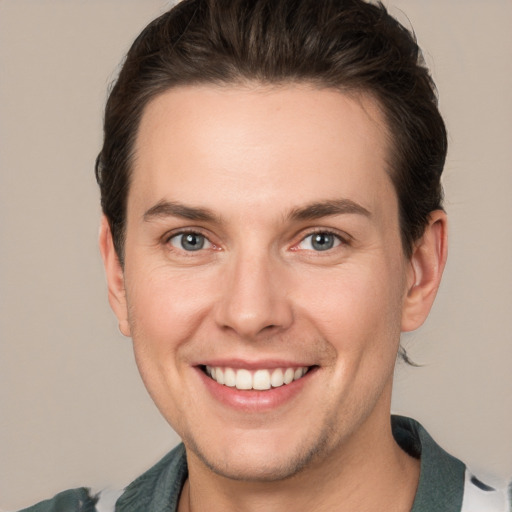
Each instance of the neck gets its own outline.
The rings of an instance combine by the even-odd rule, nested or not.
[[[280,481],[262,482],[235,481],[216,474],[207,468],[192,454],[188,452],[189,478],[183,490],[178,512],[195,512],[206,510],[213,512],[256,512],[272,510],[293,510],[298,512],[314,510],[318,512],[331,511],[346,512],[356,510],[368,512],[379,511],[410,512],[419,480],[419,461],[410,457],[394,442],[388,414],[381,421],[370,418],[341,446],[328,457],[324,457],[292,477]]]

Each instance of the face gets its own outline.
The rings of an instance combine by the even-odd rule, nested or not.
[[[133,175],[128,198],[125,265],[114,306],[124,332],[132,337],[137,364],[145,384],[160,411],[186,443],[190,459],[226,477],[267,481],[291,476],[306,467],[333,460],[364,436],[375,441],[388,423],[392,375],[409,289],[415,277],[413,263],[404,257],[400,239],[397,198],[387,171],[388,149],[385,126],[376,104],[368,97],[350,97],[339,92],[299,86],[282,88],[193,86],[174,89],[154,99],[145,110],[136,142]]]

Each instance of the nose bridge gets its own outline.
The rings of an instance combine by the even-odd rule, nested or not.
[[[241,248],[230,258],[222,291],[222,296],[217,308],[217,322],[222,328],[234,330],[239,336],[246,338],[253,338],[264,332],[277,331],[287,328],[292,320],[292,310],[287,297],[284,282],[282,263],[268,251],[245,248]]]

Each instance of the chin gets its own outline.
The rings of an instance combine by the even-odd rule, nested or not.
[[[191,440],[185,441],[188,453],[192,453],[203,465],[216,474],[222,477],[237,481],[258,482],[270,482],[288,479],[302,472],[305,468],[310,466],[327,451],[327,439],[316,438],[312,435],[311,439],[315,439],[315,443],[299,443],[294,446],[286,446],[282,443],[268,443],[261,439],[255,443],[239,442],[232,442],[227,449],[221,450],[203,449]]]

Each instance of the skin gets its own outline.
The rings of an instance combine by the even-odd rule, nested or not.
[[[119,264],[105,218],[99,239],[109,285],[109,297],[123,333],[132,337],[137,364],[145,385],[162,414],[182,438],[188,451],[189,477],[181,498],[179,510],[335,510],[410,510],[419,476],[419,463],[403,452],[393,440],[389,419],[393,371],[401,332],[415,329],[425,320],[435,296],[446,259],[446,218],[442,211],[433,212],[422,239],[417,241],[411,259],[405,258],[399,232],[397,198],[386,167],[389,155],[387,129],[377,104],[367,95],[349,96],[333,90],[294,85],[272,88],[253,84],[245,86],[191,86],[174,89],[155,98],[146,108],[139,129],[128,202],[124,269]],[[285,399],[272,400],[273,389],[247,401],[223,387],[227,402],[220,400],[198,365],[213,364],[266,367],[271,363],[313,367]],[[204,249],[189,252],[181,245],[183,230],[204,236]],[[312,233],[331,233],[333,247],[320,252],[312,243]],[[312,215],[311,204],[332,207]]]

